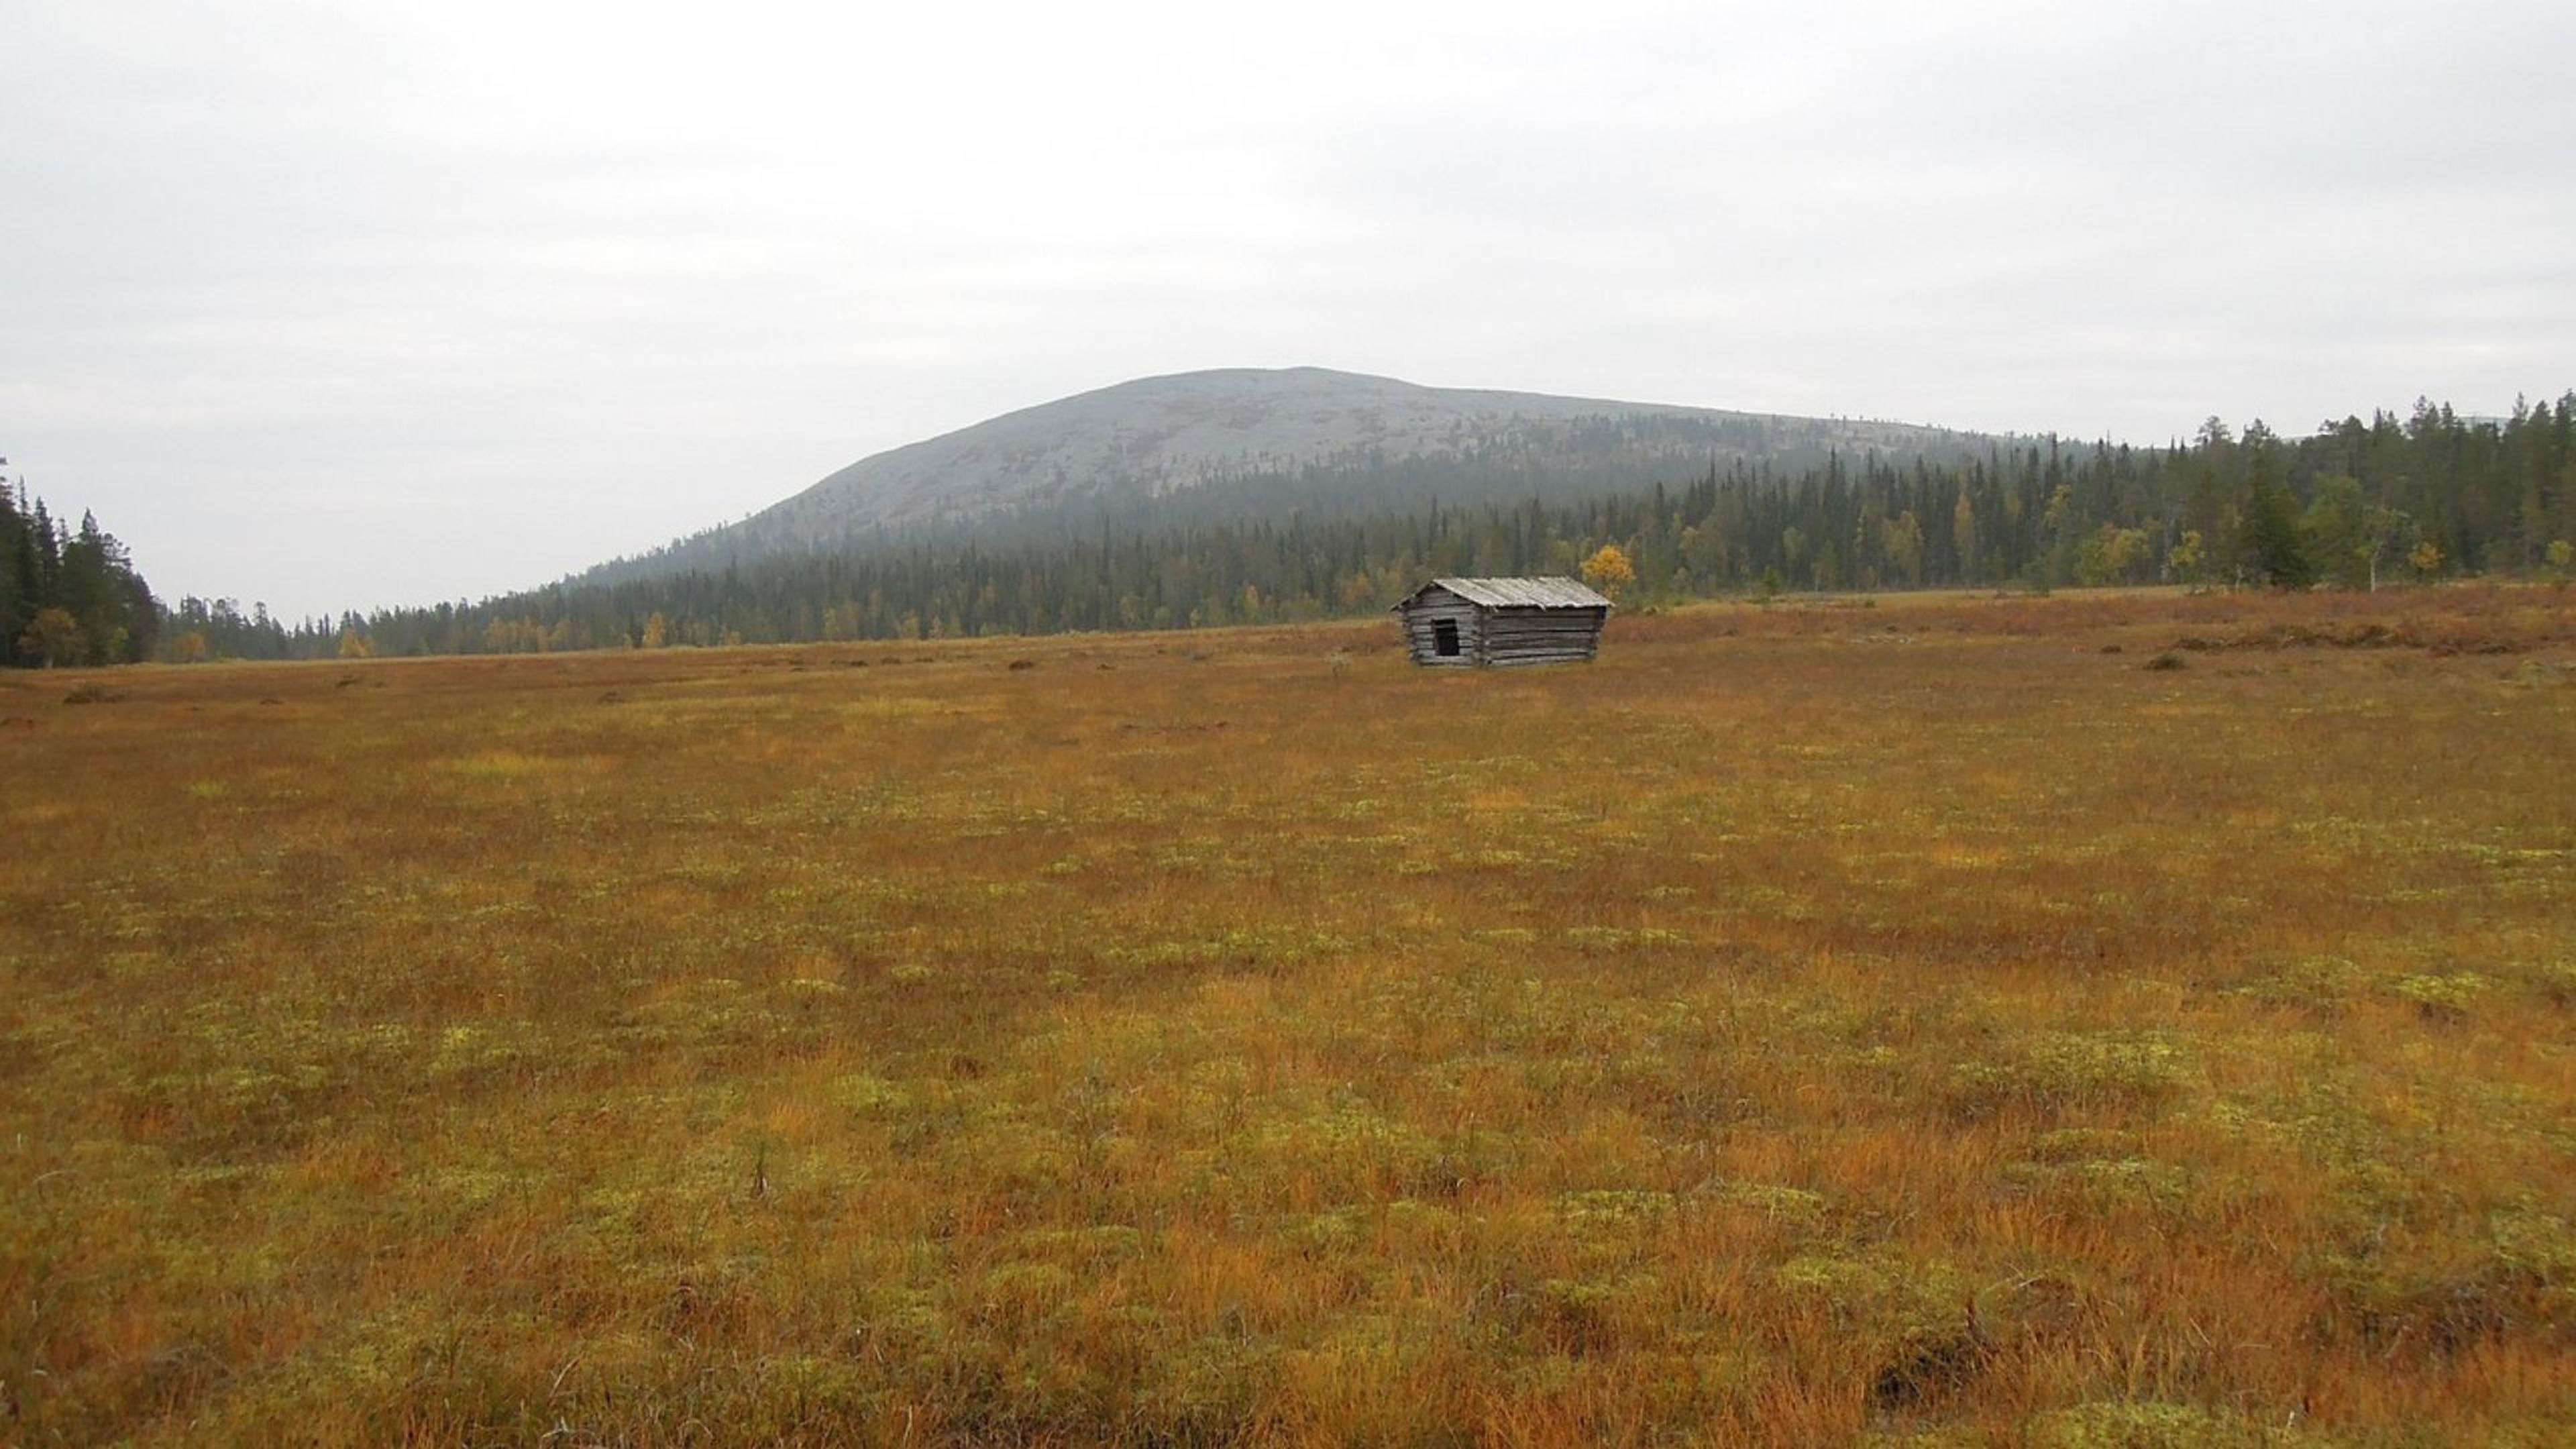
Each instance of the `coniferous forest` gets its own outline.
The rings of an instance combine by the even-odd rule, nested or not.
[[[1374,491],[1360,468],[1316,468],[1241,481],[1216,496],[1158,500],[1156,511],[1031,513],[817,553],[555,585],[491,599],[288,621],[226,601],[184,600],[160,618],[161,658],[477,653],[1201,627],[1368,614],[1436,575],[1573,574],[1606,543],[1634,565],[1624,601],[1651,604],[1708,596],[1931,587],[2061,588],[2134,584],[2366,588],[2463,576],[2568,577],[2576,556],[2576,391],[2497,419],[2467,418],[2434,404],[2329,424],[2302,438],[2210,419],[2190,442],[2158,447],[2023,440],[1950,461],[1837,456],[1791,472],[1741,463],[1579,495],[1498,502],[1458,477],[1456,494],[1483,493],[1475,505],[1371,506],[1371,497],[1436,497],[1443,480],[1432,463]],[[141,657],[153,648],[152,626],[102,601],[146,597],[115,542],[89,524],[66,536],[21,505],[13,514],[15,567],[0,605],[15,663],[36,662],[24,636],[41,596],[81,622],[56,662]]]
[[[0,482],[0,666],[31,667],[132,662],[154,656],[160,609],[120,542],[85,513],[77,529],[65,528],[40,500]]]

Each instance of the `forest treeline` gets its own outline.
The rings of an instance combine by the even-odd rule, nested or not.
[[[0,667],[126,663],[154,657],[160,609],[119,540],[103,531],[87,512],[75,529],[55,518],[42,500],[29,495],[22,480],[15,488],[0,480]]]
[[[1632,563],[1629,603],[1775,591],[2014,585],[2042,588],[2150,583],[2358,587],[2469,574],[2528,576],[2569,569],[2576,530],[2576,391],[2498,419],[2470,419],[2428,403],[2288,439],[2255,422],[2240,434],[2213,417],[2190,442],[2161,447],[2024,442],[1950,460],[1834,456],[1793,471],[1739,462],[1620,493],[1571,499],[1369,508],[1368,480],[1351,467],[1310,468],[1238,484],[1270,517],[1224,519],[1219,498],[1193,499],[1184,522],[1146,516],[1033,514],[986,524],[971,535],[898,537],[845,550],[594,583],[571,582],[483,601],[289,621],[190,598],[165,620],[168,657],[463,653],[1020,634],[1289,621],[1379,611],[1434,575],[1573,574],[1606,543]]]

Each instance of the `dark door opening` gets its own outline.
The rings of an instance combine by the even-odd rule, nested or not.
[[[1453,620],[1436,620],[1433,625],[1435,655],[1442,657],[1454,658],[1460,655],[1460,636],[1457,622]]]

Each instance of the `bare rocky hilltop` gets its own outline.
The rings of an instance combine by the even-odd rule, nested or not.
[[[1045,403],[859,460],[756,515],[596,571],[594,576],[632,576],[778,555],[840,550],[919,530],[969,528],[1036,518],[1264,517],[1294,507],[1336,512],[1429,498],[1456,504],[1495,498],[1560,497],[1660,480],[1679,483],[1711,466],[1747,462],[1795,468],[1832,454],[1946,457],[1987,448],[1990,437],[1908,424],[1785,416],[1517,392],[1425,387],[1389,378],[1306,367],[1211,370],[1140,379]]]

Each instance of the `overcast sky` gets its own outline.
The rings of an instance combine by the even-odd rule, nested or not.
[[[695,5],[261,0],[7,0],[0,39],[0,457],[58,507],[95,509],[163,595],[228,596],[294,613],[473,596],[531,584],[761,508],[860,456],[1092,386],[1197,367],[1320,364],[1414,381],[2162,442],[2215,413],[2288,431],[2426,395],[2481,413],[2576,386],[2576,5],[2534,4],[1396,4]]]

